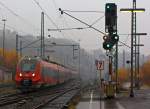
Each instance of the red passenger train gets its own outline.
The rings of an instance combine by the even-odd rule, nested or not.
[[[17,87],[21,89],[22,90],[28,90],[38,88],[44,86],[50,86],[59,84],[64,83],[64,82],[74,78],[77,77],[77,72],[71,70],[61,65],[54,62],[51,62],[45,61],[38,57],[24,57],[24,58],[20,60],[17,66],[16,71],[15,79]]]

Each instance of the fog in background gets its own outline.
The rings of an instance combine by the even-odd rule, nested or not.
[[[48,55],[50,60],[66,66],[78,72],[80,68],[80,72],[79,74],[83,81],[84,80],[91,81],[96,79],[99,78],[99,72],[96,68],[95,63],[95,59],[100,60],[105,62],[104,69],[102,72],[102,78],[105,78],[103,79],[108,80],[108,58],[105,54],[101,49],[91,50],[87,52],[86,50],[81,47],[79,53],[79,42],[76,42],[72,40],[68,40],[63,38],[55,38],[51,37],[45,39],[45,46],[46,44],[45,50],[45,54],[46,58]],[[19,38],[19,42],[21,41],[22,41],[22,50],[22,55],[25,56],[40,56],[40,42],[39,38],[41,37],[35,37],[31,35],[24,35]],[[7,50],[9,50],[16,49],[16,36],[17,32],[8,30],[6,30],[6,35],[5,46]],[[119,68],[123,68],[123,53],[119,53]],[[140,64],[144,64],[142,63],[147,60],[150,57],[143,57],[141,54],[140,60]],[[129,52],[125,52],[125,61],[126,63],[126,60],[130,60],[130,54]],[[0,30],[0,40],[2,40],[3,32],[4,31]],[[131,67],[125,63],[125,65],[126,68],[129,67],[127,68]],[[31,45],[30,44],[36,41],[39,40],[38,42]],[[0,46],[2,49],[2,44],[0,41]],[[56,46],[60,44],[65,46]],[[73,47],[72,45],[78,45]],[[20,52],[20,48],[19,49],[18,51]],[[80,57],[80,62],[79,59],[79,55]],[[20,43],[19,43],[19,47],[20,47]]]
[[[130,33],[130,21],[131,15],[128,13],[123,13],[119,12],[120,8],[130,8],[132,5],[132,0],[36,0],[49,16],[58,27],[58,28],[81,27],[87,27],[83,24],[82,24],[75,20],[65,15],[61,15],[57,8],[61,8],[65,10],[84,11],[100,11],[104,12],[105,8],[105,4],[109,2],[113,2],[117,4],[118,6],[118,30],[119,34],[126,34]],[[40,35],[40,22],[41,10],[35,2],[34,0],[0,0],[3,4],[0,4],[0,15],[1,19],[6,17],[7,21],[6,24],[12,27],[14,27],[10,29],[14,29],[20,34],[30,34],[34,36],[36,36]],[[54,31],[48,32],[47,29],[50,28],[56,28],[52,22],[46,17],[45,18],[45,35],[46,37],[49,33],[52,37],[59,38],[63,38],[70,39],[76,41],[80,40],[80,42],[81,46],[89,51],[89,50],[94,49],[102,49],[103,35],[94,30],[90,29],[78,30],[74,30],[58,32]],[[146,9],[146,13],[138,13],[137,16],[137,32],[144,32],[148,33],[148,36],[149,36],[150,31],[149,30],[150,26],[149,22],[150,16],[150,6],[149,8],[150,1],[148,0],[137,0],[137,7]],[[91,24],[98,19],[98,18],[103,17],[103,18],[93,26],[104,32],[104,13],[72,13],[70,12],[68,13],[86,22],[89,24]],[[141,38],[141,43],[145,45],[145,46],[141,48],[142,53],[147,55],[150,54],[149,37],[144,37]],[[120,35],[120,40],[130,45],[130,36],[128,36]],[[130,49],[124,46],[125,47],[120,47],[120,53],[124,49],[130,53]],[[4,5],[16,13],[12,14],[7,8],[1,5]],[[0,27],[2,30],[3,26],[3,22],[1,21],[0,21]]]

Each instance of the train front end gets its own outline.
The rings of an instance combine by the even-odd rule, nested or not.
[[[34,58],[33,58],[27,57],[29,58],[25,58],[21,60],[20,61],[17,66],[16,71],[15,79],[17,87],[22,90],[28,90],[32,89],[31,90],[36,88],[39,87],[40,87],[40,82],[41,78],[40,73],[41,69],[40,68],[40,61],[38,59]]]

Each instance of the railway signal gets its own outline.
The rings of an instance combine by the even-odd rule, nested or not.
[[[107,3],[105,6],[105,32],[110,34],[108,36],[104,36],[103,38],[104,40],[103,44],[103,48],[106,50],[111,50],[115,44],[119,41],[119,36],[117,34],[117,5],[114,3]]]
[[[109,41],[105,41],[107,42],[103,42],[103,47],[105,50],[109,50],[112,49],[113,46],[111,42]]]
[[[113,45],[109,36],[105,36],[103,37],[104,41],[103,43],[103,47],[105,50],[109,50],[112,49]]]
[[[116,34],[112,34],[111,39],[114,44],[116,44],[119,40],[119,36]]]
[[[105,40],[104,38],[103,47],[106,51],[107,49],[109,53],[114,55],[110,56],[109,57],[109,77],[110,77],[109,81],[112,81],[112,67],[113,69],[112,65],[113,65],[112,63],[114,58],[115,65],[114,63],[115,68],[116,78],[116,93],[118,89],[117,87],[118,79],[118,75],[117,77],[118,73],[118,46],[119,36],[117,34],[117,5],[114,3],[106,3],[105,8],[105,31],[108,35],[108,37],[109,35],[108,40]],[[115,54],[113,54],[112,48],[113,50],[114,44],[115,46]],[[108,87],[111,87],[112,85],[113,84],[109,84]],[[108,89],[113,91],[115,90],[113,89]],[[114,97],[114,92],[113,95]]]
[[[103,38],[104,40],[103,44],[103,48],[106,50],[111,50],[115,44],[119,41],[119,36],[116,34],[111,34],[113,35],[105,36]]]
[[[117,5],[114,3],[107,3],[105,6],[105,30],[108,34],[108,31],[110,33],[114,33],[112,32],[117,31],[116,28],[116,23],[117,25],[116,21],[117,23]]]

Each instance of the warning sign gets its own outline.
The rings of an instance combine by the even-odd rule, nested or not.
[[[97,70],[104,70],[104,61],[95,60],[95,64],[97,68]]]

